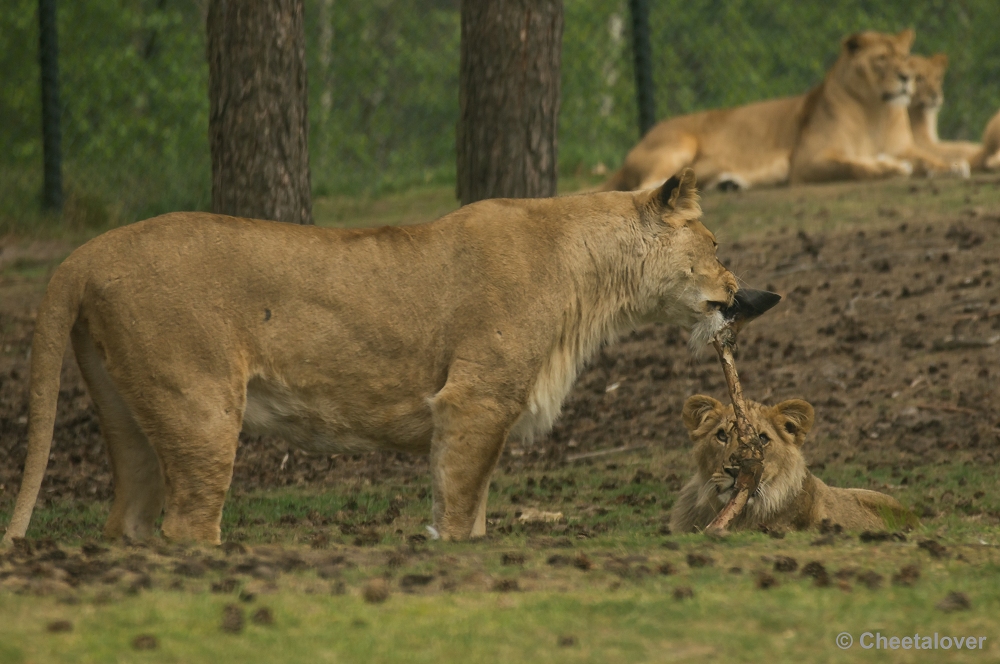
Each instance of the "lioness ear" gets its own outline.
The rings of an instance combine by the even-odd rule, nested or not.
[[[896,39],[898,46],[906,52],[909,51],[915,38],[915,31],[912,29],[906,29],[896,34]]]
[[[783,402],[775,406],[774,410],[778,416],[777,424],[795,438],[796,445],[801,445],[814,423],[814,408],[806,400],[792,399]]]
[[[930,58],[930,61],[935,65],[942,71],[946,70],[949,62],[947,54],[943,53],[937,53]]]
[[[697,191],[695,174],[692,169],[686,167],[680,174],[676,174],[666,181],[656,193],[655,197],[661,207],[674,211],[697,209],[700,213],[699,199]]]
[[[687,429],[692,432],[699,428],[704,422],[709,415],[716,412],[721,414],[723,407],[719,401],[711,397],[703,395],[695,395],[688,398],[683,406],[682,417],[683,421]]]
[[[852,56],[861,47],[862,37],[862,33],[856,33],[845,37],[842,41],[842,45]]]

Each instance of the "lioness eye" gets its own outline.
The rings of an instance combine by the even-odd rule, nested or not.
[[[728,442],[728,437],[724,429],[719,429],[717,432],[716,437],[719,442],[726,443]]]
[[[759,438],[761,445],[767,445],[770,441],[770,440],[769,436],[765,433],[759,433]]]

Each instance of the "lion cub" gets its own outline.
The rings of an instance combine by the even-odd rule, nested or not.
[[[816,527],[826,520],[847,530],[881,530],[887,527],[886,519],[894,523],[910,522],[913,518],[898,501],[888,495],[868,490],[830,487],[809,472],[800,449],[814,422],[814,409],[809,403],[794,398],[772,407],[748,401],[750,419],[764,442],[764,470],[758,491],[749,500],[744,510],[732,523],[732,530],[755,528],[761,526],[800,530]],[[683,489],[671,515],[671,529],[675,532],[689,532],[706,528],[729,499],[737,470],[725,466],[738,444],[733,409],[708,396],[694,395],[687,400],[683,409],[683,419],[695,448],[698,471]]]

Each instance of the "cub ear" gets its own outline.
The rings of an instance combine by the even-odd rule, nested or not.
[[[947,54],[943,53],[938,53],[930,57],[930,61],[935,65],[942,71],[946,70],[949,64],[949,60]]]
[[[794,437],[796,445],[801,445],[814,423],[814,407],[804,400],[793,399],[782,402],[773,408],[778,418],[775,424]]]
[[[915,30],[907,28],[901,31],[895,37],[898,46],[906,52],[909,52],[915,38]]]
[[[661,209],[676,212],[683,210],[696,210],[700,213],[699,199],[694,171],[688,167],[668,179],[655,194],[655,198]]]
[[[689,432],[693,432],[699,428],[711,414],[716,414],[721,415],[724,406],[717,400],[711,397],[703,395],[695,395],[688,398],[685,403],[682,412],[682,418],[685,425]]]

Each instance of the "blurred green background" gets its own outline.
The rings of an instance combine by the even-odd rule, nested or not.
[[[207,0],[93,0],[59,3],[60,73],[66,206],[63,216],[47,218],[39,212],[42,160],[36,0],[4,0],[0,14],[0,232],[30,233],[34,227],[58,222],[69,228],[102,228],[176,209],[206,209],[210,199],[210,164],[207,136],[208,110],[204,23]],[[916,28],[915,53],[947,52],[951,60],[940,130],[943,138],[978,139],[984,124],[1000,105],[1000,4],[995,0],[896,0],[808,3],[785,0],[705,0],[698,3],[656,0],[650,3],[658,118],[804,91],[818,82],[836,56],[841,36],[861,29],[893,30]],[[374,196],[427,186],[447,186],[455,181],[454,137],[458,100],[459,17],[457,0],[306,0],[313,196]],[[600,163],[613,170],[638,137],[627,0],[565,0],[559,154],[561,175],[590,175]]]

